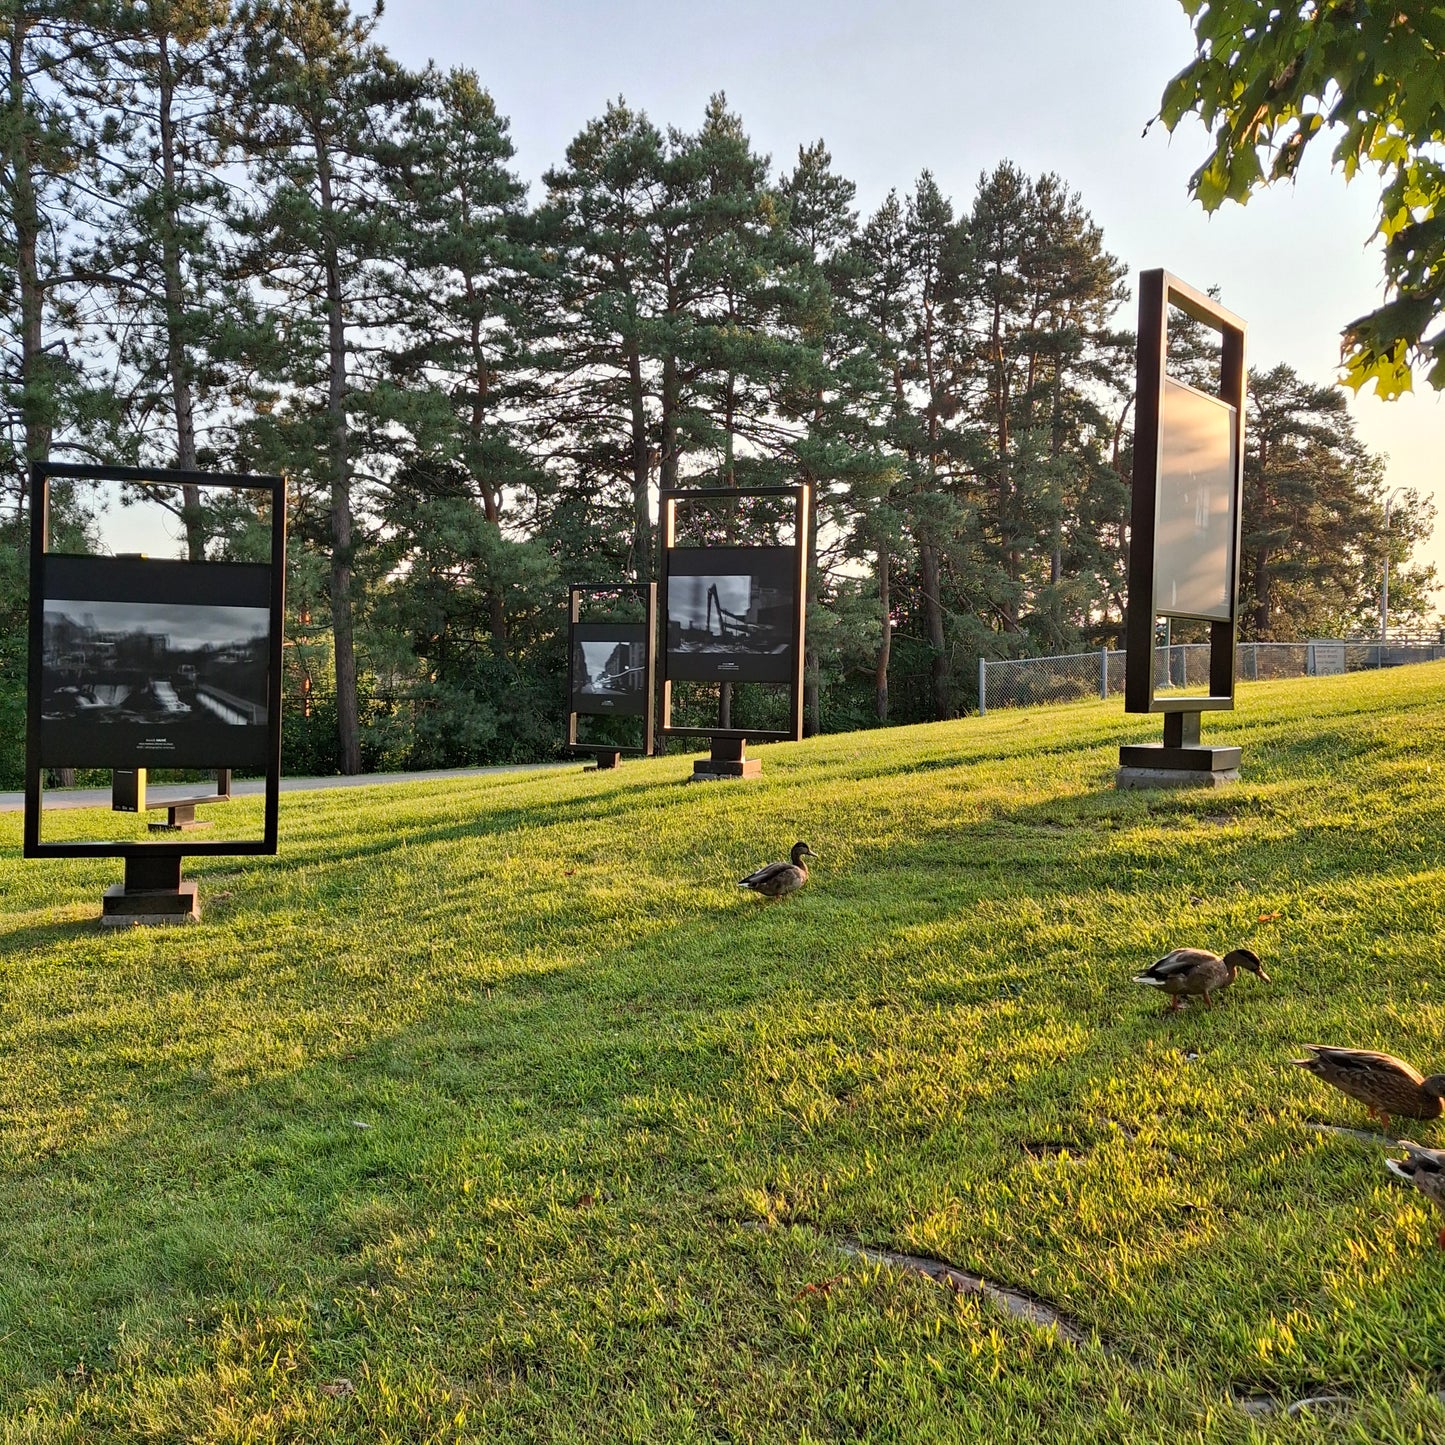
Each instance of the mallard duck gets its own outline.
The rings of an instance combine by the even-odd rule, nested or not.
[[[1401,1140],[1398,1145],[1408,1152],[1405,1160],[1386,1159],[1387,1168],[1396,1176],[1411,1183],[1422,1193],[1445,1210],[1445,1151],[1431,1150],[1410,1141]],[[1445,1250],[1445,1227],[1442,1227],[1437,1237],[1438,1244]]]
[[[1136,983],[1163,989],[1172,998],[1167,1012],[1178,1011],[1184,996],[1202,997],[1207,1007],[1212,1007],[1211,995],[1233,983],[1241,967],[1253,972],[1264,982],[1270,981],[1257,956],[1248,949],[1236,949],[1222,957],[1202,949],[1179,948],[1158,960],[1142,973],[1133,978]]]
[[[792,848],[789,862],[774,862],[760,868],[739,881],[738,886],[771,898],[782,898],[799,890],[808,879],[808,870],[802,859],[815,856],[807,843],[799,840]]]
[[[1350,1096],[1365,1103],[1371,1117],[1378,1118],[1384,1129],[1389,1130],[1391,1114],[1420,1120],[1440,1117],[1445,1097],[1445,1073],[1424,1077],[1407,1063],[1386,1053],[1328,1046],[1306,1045],[1313,1057],[1289,1060]]]

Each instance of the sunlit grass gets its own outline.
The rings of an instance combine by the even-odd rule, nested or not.
[[[1445,1068],[1445,820],[1440,809],[1445,666],[1245,688],[1236,714],[1206,720],[1207,737],[1243,744],[1245,781],[1223,792],[1115,793],[1117,744],[1157,736],[1158,724],[1094,703],[768,748],[760,781],[683,787],[691,762],[284,796],[279,859],[193,859],[204,920],[190,929],[101,932],[95,921],[118,862],[21,862],[18,818],[1,818],[0,1233],[0,1438],[22,1440],[1052,1440],[1417,1439],[1445,1431],[1445,1262],[1425,1200],[1389,1182],[1378,1146],[1308,1124],[1363,1125],[1362,1111],[1282,1063],[1300,1042],[1356,1042]],[[1243,977],[1215,1009],[1166,1018],[1129,974],[1179,943],[1255,948],[1275,983]],[[1081,1349],[977,1300],[837,1251],[846,1240],[936,1257],[1047,1301],[1092,1338]],[[821,855],[805,891],[775,905],[739,893],[732,881],[798,839]],[[1234,1397],[1348,1395],[1349,1414],[1250,1419]],[[259,826],[259,801],[235,800],[234,823]]]

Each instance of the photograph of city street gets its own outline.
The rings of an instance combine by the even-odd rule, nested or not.
[[[614,629],[609,637],[597,638],[574,638],[572,662],[572,707],[575,712],[640,713],[643,709],[646,680],[646,647],[641,627]],[[623,636],[627,632],[636,633],[635,637]]]

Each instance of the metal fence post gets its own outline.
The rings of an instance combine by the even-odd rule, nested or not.
[[[986,660],[981,656],[978,665],[978,706],[979,716],[986,715]]]
[[[1100,649],[1100,700],[1106,700],[1108,696],[1108,650],[1106,645]]]

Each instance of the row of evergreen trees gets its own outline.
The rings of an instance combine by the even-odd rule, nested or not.
[[[1059,652],[1116,641],[1122,632],[1133,378],[1125,273],[1079,198],[1055,175],[1031,178],[1002,161],[958,208],[927,173],[866,216],[820,141],[778,175],[719,95],[694,130],[662,129],[620,100],[580,131],[531,203],[502,117],[472,71],[407,71],[374,42],[375,17],[328,0],[0,0],[9,79],[0,131],[5,431],[0,436],[0,706],[17,707],[23,658],[25,480],[30,462],[46,458],[287,473],[293,510],[288,658],[313,716],[299,767],[482,761],[547,755],[560,741],[566,585],[654,576],[657,488],[809,481],[817,492],[807,709],[813,729],[951,716],[970,704],[977,657]],[[1245,636],[1348,632],[1369,615],[1387,548],[1397,615],[1421,607],[1429,577],[1404,565],[1430,518],[1413,496],[1383,515],[1381,466],[1355,439],[1342,396],[1279,367],[1252,376],[1244,568]],[[216,553],[232,521],[181,494],[175,519],[192,557]],[[768,534],[770,520],[741,505],[711,524],[736,541]],[[1208,368],[1207,346],[1184,326],[1177,366]]]

